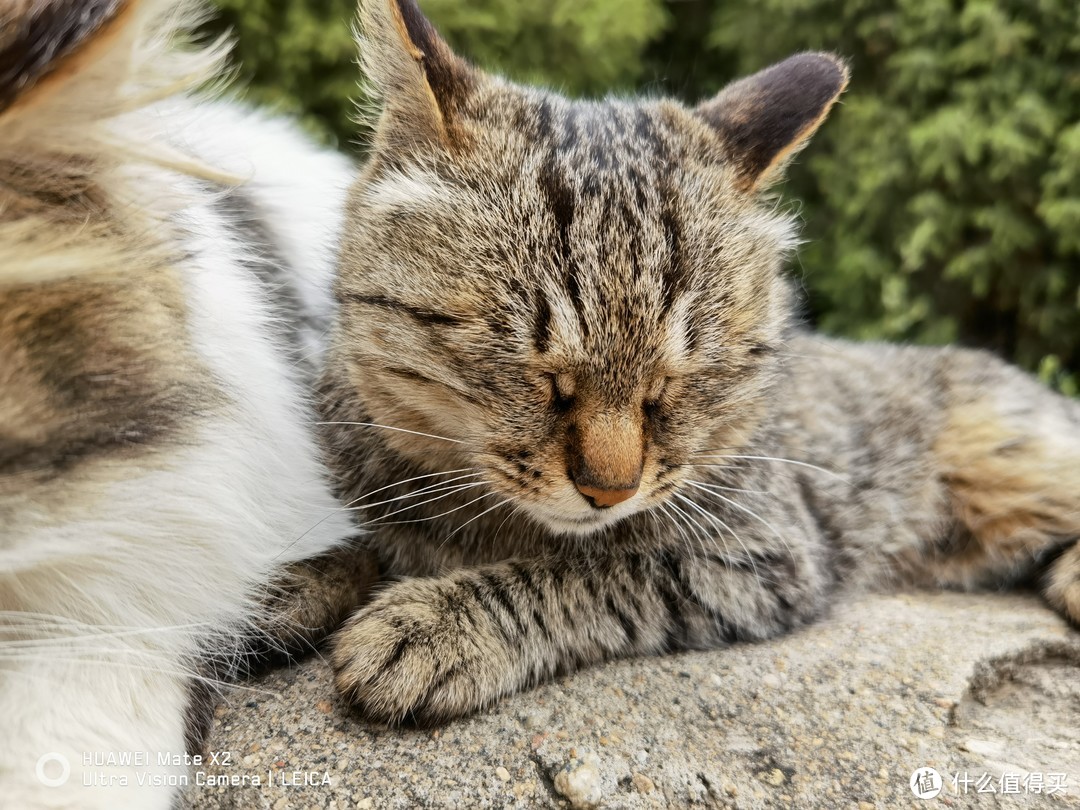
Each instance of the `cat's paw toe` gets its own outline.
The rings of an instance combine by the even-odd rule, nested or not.
[[[367,717],[391,725],[404,722],[423,726],[434,725],[474,711],[493,702],[500,695],[500,674],[508,668],[507,651],[497,638],[456,610],[453,597],[419,580],[396,585],[348,621],[334,638],[330,660],[335,673],[335,685],[345,701]]]

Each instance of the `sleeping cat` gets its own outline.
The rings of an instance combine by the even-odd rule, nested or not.
[[[169,808],[188,746],[197,747],[208,684],[237,670],[250,640],[281,648],[297,645],[340,617],[324,612],[332,599],[310,599],[301,613],[281,614],[278,601],[324,565],[318,556],[355,534],[323,479],[306,395],[329,314],[333,247],[350,170],[348,160],[316,148],[287,124],[188,91],[220,74],[223,48],[190,49],[181,40],[192,9],[171,0],[30,0],[0,10],[0,805],[6,808]],[[360,569],[327,571],[316,586],[342,606],[356,598],[372,572],[359,557]]]
[[[360,710],[382,721],[438,722],[488,706],[502,696],[599,661],[765,639],[822,616],[839,585],[993,586],[1038,574],[1047,600],[1074,623],[1080,615],[1080,407],[982,351],[850,344],[801,330],[782,265],[796,243],[793,221],[763,194],[825,117],[847,84],[846,66],[830,54],[804,53],[735,83],[692,109],[670,100],[574,101],[487,75],[452,53],[411,0],[367,0],[362,12],[362,55],[366,75],[382,102],[369,161],[350,191],[336,289],[340,309],[322,385],[325,443],[345,501],[358,513],[388,574],[404,577],[355,615],[337,637],[332,656],[339,691]]]

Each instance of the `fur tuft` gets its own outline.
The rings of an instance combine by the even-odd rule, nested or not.
[[[224,39],[205,47],[194,47],[189,34],[205,17],[200,5],[186,0],[129,0],[121,5],[114,16],[88,35],[73,52],[57,55],[57,63],[41,76],[32,77],[11,105],[0,113],[0,147],[7,159],[22,155],[130,160],[132,147],[145,154],[146,131],[123,117],[160,100],[188,93],[221,75],[229,48]]]
[[[192,47],[188,33],[204,18],[197,5],[156,0],[133,1],[117,7],[116,14],[91,31],[73,49],[56,55],[53,65],[39,67],[37,73],[7,80],[22,90],[0,114],[0,285],[55,281],[72,276],[98,276],[119,267],[157,266],[165,260],[157,233],[175,205],[153,193],[142,197],[140,179],[153,169],[164,169],[219,183],[236,184],[240,179],[171,145],[166,116],[142,115],[143,110],[168,98],[171,103],[222,75],[228,44],[223,40],[202,48]],[[119,204],[140,211],[119,231],[108,215]]]

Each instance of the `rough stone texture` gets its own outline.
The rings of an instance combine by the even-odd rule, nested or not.
[[[915,594],[853,598],[839,604],[828,621],[779,640],[718,651],[611,663],[506,700],[494,711],[431,731],[381,730],[349,716],[335,697],[324,662],[315,659],[232,693],[218,712],[209,749],[232,752],[232,767],[206,767],[209,774],[261,775],[263,786],[191,787],[192,810],[284,808],[569,807],[571,802],[556,789],[560,774],[583,765],[596,768],[603,808],[706,807],[886,808],[901,807],[1080,807],[1080,636],[1033,597],[1015,594]],[[1028,793],[992,795],[953,789],[952,774],[966,772],[973,780],[989,773],[997,790],[1001,774],[1067,774],[1067,794]],[[916,800],[908,784],[913,771],[928,765],[945,776],[943,792],[934,800]],[[310,771],[313,786],[281,786],[281,776]]]

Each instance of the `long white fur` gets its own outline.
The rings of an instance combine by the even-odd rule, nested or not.
[[[226,390],[230,404],[200,426],[184,445],[141,463],[102,460],[82,481],[78,512],[58,503],[23,503],[0,530],[0,806],[16,808],[169,808],[177,789],[159,785],[186,772],[184,765],[159,764],[159,754],[183,755],[184,712],[193,657],[206,645],[244,632],[254,606],[276,567],[320,553],[350,534],[349,523],[330,494],[309,427],[305,395],[272,329],[274,315],[263,291],[242,262],[252,246],[238,243],[214,207],[215,195],[205,178],[239,177],[267,215],[267,229],[297,273],[297,286],[310,313],[330,316],[329,279],[343,196],[351,171],[345,158],[314,148],[290,126],[186,93],[192,82],[219,69],[219,52],[179,53],[172,44],[188,18],[175,3],[153,1],[140,6],[137,19],[103,57],[16,123],[0,121],[0,149],[32,148],[35,143],[101,158],[123,179],[133,205],[153,219],[167,213],[189,235],[176,253],[190,257],[180,265],[196,352]],[[110,252],[91,232],[29,244],[26,228],[0,227],[0,283],[95,273],[140,257]],[[62,756],[72,769],[64,786],[49,787],[34,772],[41,756]],[[149,762],[125,768],[95,766],[94,754],[144,752]],[[103,771],[113,785],[86,784]],[[318,353],[318,334],[306,335],[311,352]],[[54,776],[60,764],[49,760],[44,774]]]

